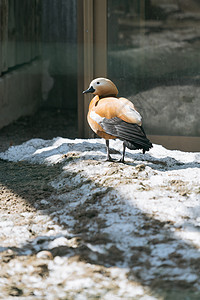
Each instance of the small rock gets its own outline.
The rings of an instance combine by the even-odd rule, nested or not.
[[[48,205],[50,203],[44,199],[39,202],[44,205]]]
[[[138,165],[136,166],[136,170],[139,172],[144,171],[146,166],[143,164]]]
[[[37,258],[49,259],[53,259],[53,256],[51,252],[46,250],[38,252],[36,256],[37,256]]]
[[[14,286],[11,286],[9,294],[10,296],[17,297],[23,295],[23,293],[22,289],[19,288]]]

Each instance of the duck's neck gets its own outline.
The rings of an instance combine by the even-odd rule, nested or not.
[[[117,98],[116,95],[112,95],[111,93],[111,95],[101,96],[97,96],[99,95],[94,96],[90,103],[89,108],[90,109],[91,109],[95,106],[97,106],[100,100],[104,98],[112,97]]]
[[[99,99],[111,97],[113,97],[117,98],[118,97],[114,94],[109,94],[105,96],[99,96]]]

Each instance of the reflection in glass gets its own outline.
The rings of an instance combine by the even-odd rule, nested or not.
[[[118,87],[120,92],[119,96],[124,96],[130,99],[136,106],[143,116],[144,126],[148,134],[171,135],[200,136],[199,116],[200,110],[200,2],[195,0],[188,1],[186,0],[177,1],[167,0],[144,0],[140,1],[134,0],[108,0],[108,77],[114,81]]]

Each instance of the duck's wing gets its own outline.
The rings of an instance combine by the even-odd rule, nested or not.
[[[125,98],[119,98],[118,100],[119,102],[118,109],[116,117],[120,118],[121,119],[126,122],[140,125],[141,127],[142,123],[142,118],[140,114],[136,109],[132,102]]]
[[[137,112],[132,103],[128,100],[124,98],[106,98],[100,100],[96,106],[89,112],[89,116],[101,129],[101,130],[107,134],[120,139],[124,141],[126,146],[131,149],[143,149],[146,151],[153,146],[147,138],[144,130],[141,125],[141,115]]]
[[[132,123],[128,123],[117,117],[110,119],[105,118],[99,122],[104,131],[108,134],[115,136],[120,139],[124,141],[126,146],[131,149],[143,149],[147,152],[152,146],[151,142],[147,138],[145,133],[143,127],[138,125],[139,124]]]

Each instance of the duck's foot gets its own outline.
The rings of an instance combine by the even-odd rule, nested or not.
[[[124,142],[123,144],[123,151],[122,156],[119,160],[113,159],[112,158],[110,155],[109,142],[109,140],[106,140],[107,155],[106,160],[107,161],[111,162],[115,162],[124,163],[125,151],[126,147]]]
[[[125,155],[125,151],[126,147],[124,142],[123,145],[123,152],[121,157],[117,162],[121,163],[125,163],[124,159]]]
[[[108,162],[115,162],[115,161],[110,155],[106,157],[105,161]]]
[[[114,159],[110,156],[108,157],[103,161],[108,162],[122,163],[125,163],[124,158],[121,157],[120,159]]]
[[[125,163],[124,158],[120,158],[120,159],[115,162],[121,163]]]

